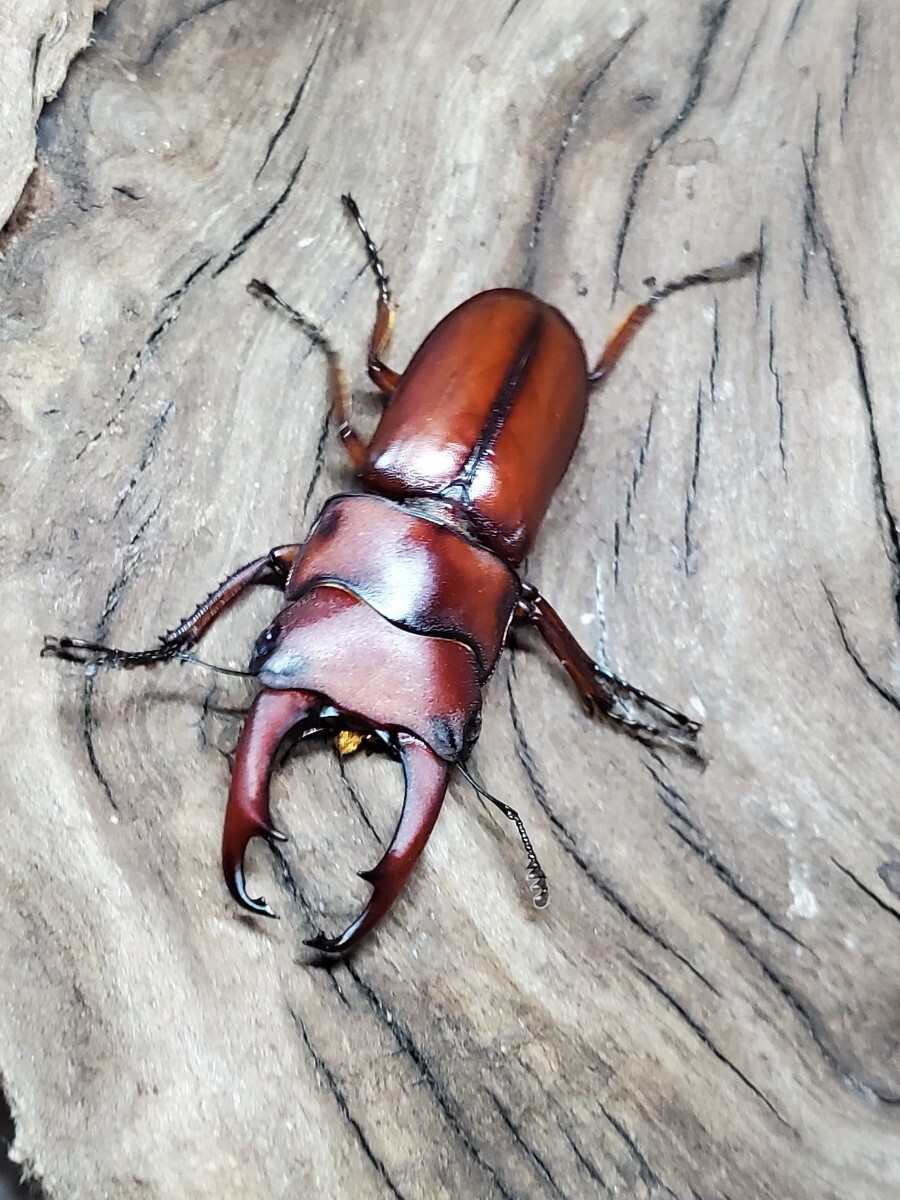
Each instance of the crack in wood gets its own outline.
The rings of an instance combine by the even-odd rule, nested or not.
[[[498,30],[502,30],[514,13],[520,2],[520,0],[512,0],[512,1],[499,25]]]
[[[100,765],[96,750],[94,738],[95,726],[93,708],[94,688],[95,676],[85,675],[82,700],[82,738],[91,771],[101,787],[111,808],[118,813],[119,806],[114,797],[111,786]]]
[[[690,807],[690,802],[684,797],[671,785],[664,781],[658,773],[648,764],[644,764],[646,769],[657,785],[657,797],[671,814],[699,835],[703,832],[691,819],[684,810]],[[659,761],[659,756],[654,754],[654,758]]]
[[[626,529],[631,529],[633,506],[649,452],[650,442],[656,407],[659,398],[656,394],[652,400],[647,422],[638,452],[638,456],[633,469],[631,483],[626,489],[624,509],[624,523]],[[620,535],[620,526],[617,519],[614,526],[614,583],[618,584],[619,575]]]
[[[842,138],[845,131],[845,121],[849,111],[851,91],[859,69],[860,47],[861,13],[857,6],[856,19],[851,39],[851,48],[850,59],[845,77],[839,125]]]
[[[346,1094],[340,1086],[336,1077],[320,1053],[314,1047],[299,1013],[288,1003],[288,1011],[319,1076],[323,1079],[334,1100],[343,1119],[353,1132],[361,1149],[385,1184],[392,1195],[399,1200],[405,1200],[404,1196],[393,1181],[384,1162],[375,1153],[359,1121],[351,1112]]]
[[[761,310],[762,288],[762,278],[763,270],[767,260],[768,250],[766,238],[767,230],[766,221],[761,221],[759,227],[756,270],[755,279],[755,312],[758,319]]]
[[[894,597],[894,609],[895,623],[900,627],[900,535],[895,517],[888,501],[882,456],[876,424],[874,406],[863,343],[852,317],[848,296],[837,257],[821,218],[810,161],[803,155],[807,192],[811,199],[811,210],[818,238],[824,249],[834,292],[838,303],[846,336],[850,346],[856,373],[858,388],[866,419],[865,423],[871,458],[874,496],[886,552],[891,568]]]
[[[159,511],[160,500],[149,514],[148,514],[130,539],[129,548],[135,551],[128,558],[120,573],[108,590],[102,613],[91,640],[102,643],[108,633],[110,622],[129,579],[137,565],[141,552],[139,544],[146,530]],[[82,695],[82,737],[91,771],[101,786],[111,807],[118,812],[119,806],[114,797],[111,786],[100,764],[94,740],[95,722],[93,705],[96,675],[85,671]]]
[[[877,680],[869,672],[856,649],[850,641],[840,614],[833,594],[824,582],[820,581],[824,591],[838,629],[843,647],[866,682],[877,694],[900,713],[900,698],[893,692]]]
[[[853,872],[838,861],[835,857],[831,856],[832,863],[846,876],[872,901],[883,911],[900,921],[900,912],[883,900],[871,889],[860,880]]]
[[[596,1102],[604,1117],[623,1141],[636,1164],[642,1181],[647,1187],[651,1186],[661,1191],[672,1200],[679,1200],[677,1194],[663,1182],[659,1175],[654,1171],[645,1155],[638,1146],[634,1138],[620,1120],[612,1114],[598,1097]]]
[[[254,181],[258,181],[269,161],[278,142],[293,119],[297,111],[299,104],[323,46],[325,39],[324,35],[316,47],[311,60],[304,75],[280,124],[269,140],[264,158],[254,177]]]
[[[288,181],[282,192],[256,222],[247,229],[234,244],[224,260],[212,273],[212,278],[216,279],[244,254],[250,243],[265,230],[287,201],[299,177],[309,152],[307,147],[289,175]]]
[[[743,901],[751,906],[775,929],[803,948],[809,949],[794,933],[777,921],[761,903],[740,882],[738,877],[714,852],[707,843],[707,834],[686,814],[685,809],[690,807],[689,802],[673,787],[665,782],[654,769],[645,763],[646,769],[657,784],[657,797],[669,812],[699,840],[695,841],[685,833],[683,829],[669,822],[669,829],[714,871],[721,881]]]
[[[805,998],[800,996],[790,984],[781,976],[756,947],[736,929],[714,914],[710,914],[726,935],[740,947],[751,961],[755,963],[763,976],[783,998],[800,1024],[806,1031],[824,1062],[838,1082],[848,1089],[857,1099],[869,1104],[876,1100],[890,1107],[900,1105],[900,1094],[886,1090],[872,1082],[862,1079],[842,1061],[831,1040],[822,1017]]]
[[[594,887],[613,908],[633,926],[676,959],[717,996],[721,993],[688,958],[679,951],[658,930],[620,895],[615,889],[577,850],[576,840],[549,804],[546,791],[539,777],[533,756],[526,737],[512,687],[514,668],[511,655],[510,673],[507,677],[507,688],[511,718],[516,738],[517,753],[535,799],[548,818],[557,843],[576,864]]]
[[[540,242],[544,215],[551,207],[571,135],[594,89],[599,85],[632,38],[645,22],[647,17],[640,17],[613,46],[578,92],[574,106],[566,115],[563,133],[559,139],[549,171],[539,179],[521,287],[529,291],[533,290],[537,271]]]
[[[157,323],[138,351],[134,354],[132,365],[126,382],[119,391],[113,404],[113,413],[104,424],[74,455],[75,461],[79,461],[90,448],[117,422],[136,394],[136,389],[130,398],[126,399],[145,363],[151,358],[162,338],[174,324],[180,315],[181,307],[165,316],[166,311],[181,300],[204,271],[212,260],[210,255],[195,267],[178,287],[164,297],[155,314]]]
[[[769,308],[768,349],[768,369],[774,381],[775,392],[774,396],[778,414],[778,446],[783,476],[787,481],[788,475],[785,446],[785,408],[781,376],[775,364],[775,305],[772,301]]]
[[[170,24],[157,34],[155,41],[144,59],[138,60],[136,64],[142,68],[149,67],[166,42],[187,25],[194,23],[197,19],[232,1],[230,0],[204,0],[200,7]]]
[[[740,67],[736,80],[728,99],[728,107],[734,103],[742,85],[750,62],[759,46],[763,29],[767,22],[770,10],[768,4],[762,18],[755,30],[749,47]]]
[[[601,1187],[609,1197],[614,1195],[612,1187],[575,1141],[570,1130],[556,1117],[557,1125],[568,1143],[577,1161],[593,1183]]]
[[[702,385],[698,383],[695,412],[694,445],[691,475],[686,495],[683,522],[683,540],[684,544],[683,567],[686,576],[691,576],[696,573],[696,564],[694,558],[695,549],[691,529],[698,484],[700,467],[703,411]]]
[[[347,774],[344,756],[338,753],[336,755],[338,766],[343,784],[353,806],[378,845],[383,847],[384,841],[372,824],[370,820],[357,790],[351,782]]]
[[[798,1132],[782,1115],[772,1102],[720,1049],[712,1039],[707,1031],[690,1013],[685,1006],[667,991],[660,982],[632,960],[632,968],[679,1016],[714,1057],[734,1073],[739,1080],[766,1106],[779,1122],[798,1137]]]
[[[502,1103],[492,1089],[485,1089],[492,1101],[497,1112],[515,1144],[521,1151],[526,1160],[545,1178],[556,1195],[563,1200],[567,1200],[566,1195],[556,1182],[548,1166],[534,1148],[525,1139],[512,1117],[511,1113]]]
[[[163,410],[153,423],[150,428],[146,441],[145,449],[137,468],[137,472],[133,475],[117,500],[113,512],[115,518],[136,486],[141,474],[149,467],[156,455],[164,430],[175,404],[174,400],[169,400]]]
[[[679,130],[694,110],[702,95],[707,79],[710,56],[721,33],[732,0],[720,0],[718,5],[707,9],[707,30],[703,43],[689,71],[687,95],[680,109],[660,135],[649,144],[633,173],[624,205],[622,217],[616,239],[613,263],[613,284],[611,300],[613,303],[621,288],[621,265],[626,241],[636,208],[638,195],[650,163],[659,151]]]
[[[718,399],[716,387],[716,380],[720,354],[720,338],[719,305],[718,298],[713,296],[713,316],[712,343],[708,373],[709,391],[711,403],[715,407]]]
[[[389,1014],[384,1004],[373,988],[362,979],[352,962],[347,961],[343,965],[378,1018],[380,1023],[398,1047],[410,1060],[419,1072],[422,1082],[443,1114],[448,1125],[473,1162],[489,1177],[498,1195],[504,1200],[519,1200],[503,1184],[495,1169],[486,1161],[474,1139],[463,1123],[460,1107],[449,1095],[405,1025],[393,1014]]]
[[[783,42],[783,46],[791,39],[794,34],[803,11],[807,7],[808,0],[797,0],[797,2],[790,19]]]

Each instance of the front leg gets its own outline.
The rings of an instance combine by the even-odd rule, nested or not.
[[[565,669],[577,687],[588,712],[602,715],[642,742],[651,745],[669,745],[696,756],[695,743],[700,724],[607,671],[589,657],[552,607],[532,586],[525,583],[516,616],[519,622],[533,625]]]
[[[277,547],[233,573],[201,603],[190,617],[160,639],[160,646],[138,651],[129,651],[69,637],[45,636],[41,656],[53,656],[85,665],[121,667],[145,666],[174,659],[194,646],[223,612],[252,585],[263,585],[284,587],[291,567],[301,548],[298,543]]]

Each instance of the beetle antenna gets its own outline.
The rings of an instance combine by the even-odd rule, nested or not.
[[[201,666],[219,673],[248,678],[257,678],[254,673],[244,670],[222,666],[210,663],[187,651],[182,651],[175,656],[179,661]]]
[[[549,890],[546,876],[537,857],[523,821],[517,811],[496,798],[484,789],[461,763],[457,763],[458,770],[474,789],[479,796],[493,804],[504,816],[515,824],[528,858],[528,866],[526,874],[526,880],[531,891],[534,906],[540,909],[547,905],[549,897]]]

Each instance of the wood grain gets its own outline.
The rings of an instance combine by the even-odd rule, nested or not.
[[[886,0],[492,3],[116,2],[39,123],[34,219],[7,231],[2,280],[2,627],[5,645],[0,1074],[17,1125],[13,1155],[54,1200],[211,1197],[675,1197],[679,1200],[882,1200],[900,1190],[900,829],[896,801],[900,644],[900,409],[897,405],[897,7]],[[362,368],[375,299],[361,247],[336,198],[352,188],[384,252],[400,308],[390,363],[401,368],[425,333],[454,303],[487,286],[526,285],[569,315],[593,354],[650,274],[663,280],[763,245],[761,277],[668,300],[592,406],[585,435],[526,571],[604,663],[704,720],[705,771],[651,753],[583,716],[560,670],[531,642],[506,655],[489,688],[475,766],[484,784],[521,809],[551,882],[550,908],[529,907],[519,844],[460,781],[409,889],[377,935],[349,962],[327,971],[311,968],[301,938],[340,926],[367,892],[353,872],[374,862],[395,818],[401,783],[393,764],[314,750],[287,763],[274,790],[285,854],[253,853],[251,875],[282,915],[279,923],[248,920],[228,901],[217,863],[230,748],[249,688],[186,666],[92,676],[38,656],[42,633],[67,632],[146,646],[236,565],[305,531],[322,500],[349,480],[327,422],[323,362],[295,331],[245,294],[248,278],[263,277],[326,326],[346,358],[367,429],[375,419]],[[255,596],[203,645],[211,660],[239,664],[278,598]]]

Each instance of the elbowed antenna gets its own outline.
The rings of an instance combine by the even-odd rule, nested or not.
[[[537,857],[523,821],[517,811],[496,798],[480,785],[462,764],[458,762],[457,767],[463,776],[480,796],[494,805],[504,816],[515,824],[528,858],[528,864],[526,872],[526,880],[531,892],[534,906],[539,909],[546,907],[549,899],[549,889],[546,876]]]

